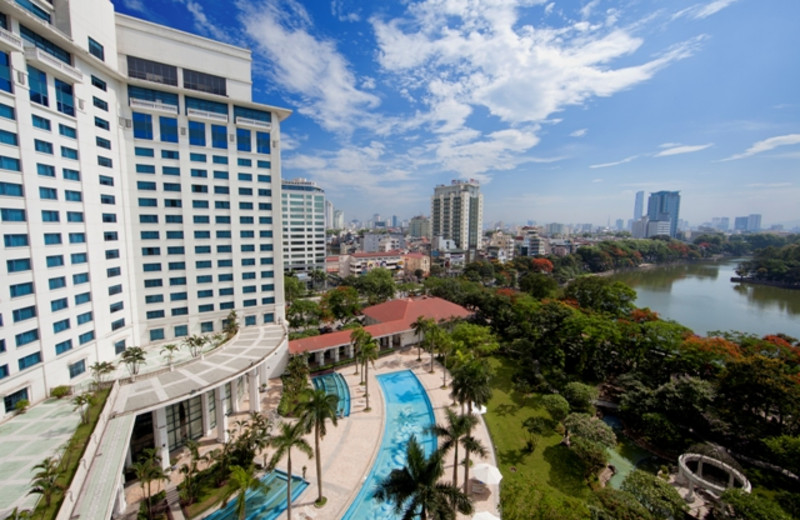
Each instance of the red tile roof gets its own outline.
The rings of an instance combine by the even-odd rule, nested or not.
[[[380,323],[365,326],[364,329],[376,338],[404,332],[412,329],[411,325],[420,315],[439,321],[454,318],[466,318],[471,314],[467,309],[443,299],[435,297],[419,297],[394,300],[363,309],[363,314]],[[296,340],[289,341],[289,354],[296,354],[306,352],[312,352],[350,344],[351,330],[344,330]]]

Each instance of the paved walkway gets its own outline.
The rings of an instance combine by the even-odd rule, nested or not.
[[[61,449],[69,440],[80,422],[80,414],[76,412],[70,398],[65,398],[61,400],[49,399],[12,418],[0,425],[0,494],[0,518],[4,518],[15,507],[21,509],[32,509],[41,495],[29,495],[34,465],[41,463],[44,458],[60,454]]]

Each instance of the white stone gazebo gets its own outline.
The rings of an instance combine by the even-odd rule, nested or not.
[[[691,499],[691,492],[697,488],[701,489],[717,499],[728,489],[737,488],[746,493],[750,493],[752,489],[750,482],[742,472],[728,464],[711,456],[694,453],[685,453],[679,457],[679,479],[685,482],[690,491],[690,496],[686,498]],[[709,467],[713,468],[713,472],[726,475],[727,481],[726,483],[715,477],[711,477],[703,472]],[[696,469],[692,470],[690,466],[696,463]]]

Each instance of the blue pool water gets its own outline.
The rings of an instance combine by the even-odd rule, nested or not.
[[[254,491],[248,491],[246,495],[246,520],[273,520],[286,510],[287,473],[279,470],[274,470],[264,476],[261,480],[269,486],[269,491],[266,493]],[[237,517],[235,513],[236,498],[234,495],[228,502],[227,506],[206,517],[206,520],[235,520]],[[305,490],[309,483],[297,476],[292,476],[292,502]]]
[[[432,407],[425,390],[415,375],[410,370],[406,370],[377,376],[384,397],[386,421],[382,440],[376,460],[360,491],[343,517],[343,520],[392,520],[402,518],[394,514],[393,507],[389,502],[378,502],[373,496],[377,482],[386,477],[391,471],[405,466],[407,442],[412,435],[421,443],[428,457],[436,448],[437,441],[434,435],[425,432],[426,428],[434,423],[435,419]]]
[[[339,398],[338,413],[340,417],[345,417],[350,415],[350,395],[349,388],[343,376],[336,372],[326,374],[313,377],[312,381],[316,389],[323,389],[329,394],[337,395]]]

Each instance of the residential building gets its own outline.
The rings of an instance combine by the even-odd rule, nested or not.
[[[409,225],[409,235],[414,238],[423,238],[421,237],[431,238],[431,221],[427,217],[420,215],[421,216],[416,216],[411,219]]]
[[[281,201],[283,241],[283,261],[285,270],[300,273],[310,273],[316,270],[325,270],[325,246],[326,235],[325,216],[325,191],[314,182],[301,178],[292,180],[283,180],[282,185]]]
[[[740,232],[747,231],[748,223],[748,219],[747,215],[742,217],[735,217],[734,222],[734,231],[738,231]]]
[[[761,230],[761,214],[750,214],[747,218],[747,231],[752,232],[757,232]]]
[[[427,277],[430,273],[430,269],[431,263],[429,255],[420,253],[407,253],[403,255],[404,268],[407,275],[414,275],[418,270],[422,272],[422,277]]]
[[[480,187],[478,182],[474,180],[464,181],[453,180],[450,185],[440,185],[435,188],[432,200],[431,222],[432,236],[453,240],[458,248],[465,250],[479,250],[483,248],[482,237],[483,207],[483,196],[480,192]]]
[[[357,253],[350,255],[339,255],[339,273],[340,277],[344,278],[350,275],[359,276],[377,268],[383,268],[393,272],[402,271],[404,263],[402,251],[394,250],[395,251],[377,252],[368,253],[364,252]]]
[[[338,210],[334,209],[333,220],[332,228],[338,230],[342,230],[345,228],[344,215],[342,210]]]
[[[0,417],[11,412],[18,400],[41,401],[58,385],[82,385],[91,379],[89,367],[96,362],[119,362],[118,355],[133,344],[158,349],[158,343],[180,342],[189,335],[220,333],[231,310],[237,312],[241,329],[256,328],[261,339],[223,370],[210,369],[192,376],[179,369],[164,378],[164,393],[143,390],[160,377],[126,385],[112,419],[128,434],[135,424],[151,426],[149,442],[169,465],[169,451],[189,437],[198,437],[216,428],[221,439],[226,436],[227,412],[238,408],[237,388],[249,381],[250,394],[284,369],[288,346],[281,323],[284,313],[280,214],[272,209],[280,189],[280,122],[290,115],[289,110],[252,102],[251,51],[115,13],[110,0],[0,2],[0,219],[3,238],[0,263],[6,294],[0,297]],[[106,453],[101,462],[109,468],[110,485],[120,491],[126,453]],[[112,512],[101,504],[95,515],[70,515],[108,519]],[[64,507],[79,507],[79,495],[70,493]],[[191,414],[186,425],[178,417],[190,408]],[[111,491],[107,496],[111,504],[120,496]]]
[[[655,221],[665,221],[669,222],[669,236],[673,237],[677,236],[680,204],[680,195],[678,191],[662,191],[651,193],[648,200],[647,216],[650,222]],[[650,230],[652,225],[648,224],[648,236],[654,236]],[[660,225],[653,225],[653,230]],[[659,229],[663,229],[662,225]]]

